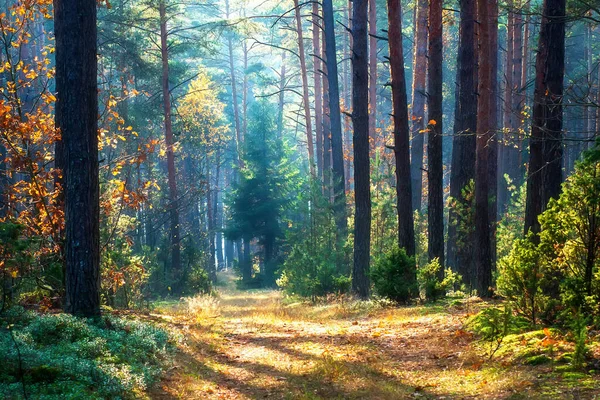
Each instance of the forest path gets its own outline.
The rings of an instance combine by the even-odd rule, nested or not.
[[[398,308],[384,308],[371,303],[341,302],[319,305],[302,303],[286,304],[280,292],[272,290],[241,291],[234,289],[230,275],[221,275],[228,285],[221,288],[218,305],[207,298],[198,298],[185,306],[169,306],[155,314],[183,335],[185,344],[176,357],[176,363],[159,386],[149,394],[154,399],[412,399],[416,398],[455,399],[536,398],[536,376],[540,371],[528,367],[489,362],[476,350],[473,337],[462,329],[469,312],[476,312],[477,304],[462,303]]]

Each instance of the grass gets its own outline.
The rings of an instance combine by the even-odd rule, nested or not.
[[[185,336],[186,342],[177,358],[177,366],[152,394],[152,398],[217,399],[394,399],[417,398],[432,399],[571,398],[574,394],[590,396],[600,393],[600,384],[587,374],[564,376],[565,372],[554,371],[559,353],[569,350],[568,346],[563,349],[556,345],[552,357],[547,355],[548,349],[540,344],[545,338],[544,332],[526,335],[526,344],[521,337],[507,338],[507,344],[493,360],[489,361],[485,350],[475,337],[463,328],[470,315],[487,305],[478,301],[453,299],[434,304],[399,308],[382,301],[361,302],[341,299],[328,303],[312,303],[286,298],[279,291],[261,290],[237,291],[229,275],[219,277],[226,283],[220,288],[218,300],[197,298],[184,303],[160,305],[152,314],[167,321],[178,321],[173,327]],[[525,354],[526,347],[540,348],[537,353]],[[551,358],[550,362],[530,358],[537,355]]]

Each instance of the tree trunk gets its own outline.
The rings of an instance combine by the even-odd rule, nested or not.
[[[346,239],[347,235],[346,196],[345,192],[344,161],[342,138],[339,89],[336,48],[334,18],[332,0],[323,0],[324,34],[325,34],[327,73],[329,93],[329,107],[331,134],[331,144],[335,219],[338,232],[338,245],[342,246]],[[368,154],[368,142],[367,144],[367,156]],[[366,15],[365,17],[365,28],[366,26]],[[365,102],[367,105],[368,98]]]
[[[215,234],[214,223],[214,213],[213,190],[211,183],[210,165],[207,161],[207,176],[206,209],[207,234],[208,244],[208,250],[209,254],[207,270],[210,281],[215,283],[217,278],[216,275],[216,250],[214,232]]]
[[[228,46],[229,62],[231,82],[232,98],[232,102],[234,117],[234,125],[236,136],[235,145],[238,168],[241,168],[243,164],[241,154],[242,139],[240,122],[238,101],[236,79],[233,49],[233,42],[231,34],[227,34]],[[230,15],[229,4],[229,0],[225,0],[226,8],[226,18],[228,19]]]
[[[376,4],[377,0],[369,0],[369,51],[369,116],[369,135],[372,140],[376,139],[377,115],[377,49],[377,13]]]
[[[415,243],[413,213],[411,212],[412,206],[411,178],[410,169],[410,132],[409,128],[404,59],[402,37],[402,17],[400,0],[388,0],[388,29],[391,78],[391,85],[393,101],[394,145],[396,172],[397,209],[398,219],[398,244],[400,248],[404,248],[409,256],[415,256]],[[416,270],[413,277],[416,282]]]
[[[526,69],[524,63],[523,24],[524,26],[523,16],[520,10],[515,14],[514,23],[514,41],[512,53],[513,57],[512,64],[512,85],[513,89],[511,134],[509,139],[508,146],[509,153],[508,158],[508,162],[506,170],[514,184],[520,185],[523,180],[520,165],[520,144],[521,140],[519,130],[522,126],[523,114],[523,109],[526,101],[525,94],[525,84],[522,83],[523,70]],[[510,200],[507,196],[506,203]]]
[[[170,228],[171,242],[171,267],[174,281],[173,290],[177,296],[180,287],[180,276],[181,264],[179,222],[179,212],[174,154],[173,146],[174,142],[172,129],[171,112],[171,106],[169,82],[168,48],[167,37],[167,24],[166,9],[164,0],[159,3],[161,41],[162,77],[162,85],[163,105],[165,125],[165,144],[167,148],[167,169],[168,175],[169,197]]]
[[[250,237],[245,237],[243,240],[243,250],[241,250],[242,257],[241,258],[242,280],[247,283],[251,280],[252,276],[252,270],[253,266],[252,264],[250,242]]]
[[[532,129],[530,143],[530,156],[528,174],[525,225],[525,232],[531,231],[535,233],[539,233],[540,227],[538,217],[545,209],[550,198],[557,198],[560,193],[560,187],[562,180],[562,144],[561,135],[563,118],[562,105],[565,53],[565,0],[544,0],[542,21],[540,30],[538,50],[536,58],[536,72],[534,94],[534,103],[532,113]]]
[[[279,139],[282,139],[283,135],[284,117],[285,93],[286,75],[286,51],[283,51],[282,54],[280,76],[278,105],[277,131]]]
[[[321,64],[320,33],[321,27],[319,13],[319,3],[314,2],[312,8],[312,24],[313,56],[314,91],[315,105],[315,129],[317,152],[316,150],[317,160],[317,172],[319,177],[322,177],[323,173],[323,109],[321,69],[322,69]]]
[[[442,25],[442,0],[430,0],[429,17],[429,31],[428,52],[429,56],[428,69],[428,187],[428,251],[430,260],[438,258],[440,265],[444,266],[443,187],[442,131],[442,112],[443,84],[442,66],[443,58]],[[442,269],[440,275],[444,274]]]
[[[310,109],[309,88],[305,55],[303,33],[302,26],[301,11],[298,0],[294,0],[295,13],[298,42],[298,48],[303,89],[303,103],[305,120],[306,136],[308,152],[308,160],[310,171],[312,176],[315,177],[314,153],[312,133],[312,125]]]
[[[66,246],[66,288],[65,311],[74,315],[89,317],[100,315],[100,288],[99,203],[98,154],[98,141],[97,54],[96,1],[86,0],[62,0],[56,2],[54,8],[54,25],[56,45],[56,55],[57,125],[61,128],[64,156],[64,177]]]
[[[507,3],[507,8],[509,8],[507,22],[506,55],[504,70],[504,89],[503,114],[502,123],[503,127],[499,149],[498,187],[498,203],[500,208],[500,212],[503,213],[508,202],[508,184],[504,175],[509,173],[509,166],[512,152],[511,145],[513,143],[514,127],[513,121],[514,89],[513,73],[515,30],[515,17],[512,0]]]
[[[458,62],[459,76],[457,88],[459,93],[455,118],[450,185],[450,196],[463,207],[470,207],[468,200],[464,198],[463,191],[475,177],[475,163],[477,120],[477,86],[476,41],[475,32],[476,0],[461,0],[460,34]],[[473,224],[467,216],[457,212],[451,208],[448,238],[448,264],[455,268],[463,277],[470,284],[473,273],[473,236],[469,229]]]
[[[475,235],[476,239],[475,248],[476,277],[474,286],[479,296],[488,297],[490,293],[492,265],[491,260],[491,250],[489,208],[489,146],[493,127],[492,123],[493,103],[492,97],[493,65],[492,45],[493,37],[492,30],[498,27],[493,26],[494,17],[492,8],[487,0],[478,0],[479,41],[478,108],[476,148],[475,212]]]
[[[322,59],[326,61],[322,65],[323,74],[322,81],[323,105],[322,118],[323,127],[322,125],[323,164],[322,178],[323,186],[323,193],[328,200],[333,201],[332,166],[331,141],[331,134],[330,111],[329,102],[330,104],[329,92],[328,71],[327,67],[326,44],[325,33],[322,36]]]
[[[497,137],[499,113],[499,107],[498,72],[499,68],[498,47],[498,5],[497,0],[492,1],[488,1],[488,7],[492,15],[490,38],[491,66],[491,106],[490,123],[491,135],[488,144],[488,150],[489,154],[488,163],[488,202],[489,206],[488,210],[490,227],[490,249],[492,268],[495,268],[496,254],[496,234],[498,215],[497,209],[498,167],[498,142]]]
[[[244,39],[242,43],[243,61],[243,71],[242,94],[242,109],[243,113],[242,126],[242,141],[245,141],[247,134],[247,129],[248,117],[247,113],[248,109],[248,77],[247,73],[248,63],[248,53],[247,44]]]
[[[353,102],[352,117],[354,132],[353,136],[354,158],[355,208],[354,251],[354,260],[352,278],[352,291],[362,298],[367,298],[369,293],[370,234],[371,228],[370,168],[369,151],[369,133],[368,86],[369,82],[368,59],[368,47],[367,20],[368,0],[354,0],[352,21],[353,51],[352,61],[353,71]]]
[[[412,188],[412,210],[421,211],[422,193],[422,184],[425,129],[425,106],[427,98],[426,89],[427,54],[428,32],[428,0],[416,0],[416,11],[415,32],[413,65],[414,74],[412,88],[412,109],[411,166]]]

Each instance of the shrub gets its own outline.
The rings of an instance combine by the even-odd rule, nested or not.
[[[378,295],[398,302],[405,303],[418,295],[418,288],[416,280],[416,267],[414,257],[409,257],[404,249],[396,247],[390,252],[379,258],[371,270],[370,275],[375,291]]]
[[[0,352],[3,356],[3,366],[0,370],[0,398],[12,398],[23,393],[23,385],[30,398],[58,398],[62,399],[79,398],[99,399],[108,398],[136,398],[158,379],[172,349],[172,339],[165,331],[147,323],[110,316],[95,320],[77,318],[67,314],[41,315],[14,307],[0,318],[3,327],[0,331]]]
[[[577,313],[572,316],[571,329],[575,346],[572,359],[572,364],[575,369],[580,369],[584,366],[586,358],[588,354],[587,340],[588,336],[588,331],[585,318],[579,313]]]
[[[494,307],[484,309],[472,318],[468,323],[470,329],[480,336],[481,340],[485,342],[489,345],[489,356],[490,360],[502,344],[503,340],[507,335],[519,333],[525,330],[528,326],[525,321],[514,316],[512,309],[507,304],[502,309]]]
[[[417,276],[420,290],[424,295],[426,300],[434,301],[442,297],[460,283],[462,279],[460,275],[454,272],[450,268],[446,268],[444,272],[444,278],[440,279],[440,274],[441,266],[438,259],[436,258],[418,269]]]
[[[498,262],[499,276],[497,283],[498,293],[509,300],[517,312],[526,318],[535,325],[540,317],[544,319],[548,318],[549,313],[555,302],[543,291],[551,274],[546,275],[547,260],[542,248],[534,243],[533,234],[529,233],[525,239],[517,239],[508,255]]]
[[[349,271],[347,267],[350,247],[348,243],[338,243],[338,233],[334,218],[333,208],[328,198],[324,197],[321,192],[321,186],[315,182],[311,182],[310,190],[302,195],[303,205],[307,219],[294,224],[294,229],[288,233],[288,241],[283,253],[286,257],[280,272],[280,276],[276,283],[288,293],[313,299],[331,294],[338,294],[348,292],[350,285]]]
[[[499,293],[506,297],[519,312],[535,324],[539,321],[566,323],[569,319],[569,310],[575,309],[596,319],[595,323],[599,323],[600,315],[600,222],[600,162],[589,159],[578,164],[574,172],[565,182],[560,196],[558,200],[551,200],[546,211],[539,216],[541,231],[537,236],[531,233],[524,239],[516,240],[509,254],[500,260],[498,285]]]

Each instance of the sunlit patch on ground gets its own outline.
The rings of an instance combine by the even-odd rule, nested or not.
[[[552,368],[527,365],[502,357],[489,362],[473,336],[463,330],[466,318],[482,307],[479,303],[464,302],[454,304],[397,308],[371,303],[336,302],[324,305],[295,302],[286,304],[278,291],[236,291],[231,283],[222,289],[218,301],[198,298],[176,305],[163,305],[155,312],[187,338],[177,363],[159,388],[151,394],[153,398],[217,399],[484,399],[525,398],[529,399],[566,398],[591,398],[600,392],[599,384],[572,377],[570,381],[561,375],[553,375],[553,385],[547,384]],[[578,388],[572,382],[584,383],[583,388]]]

